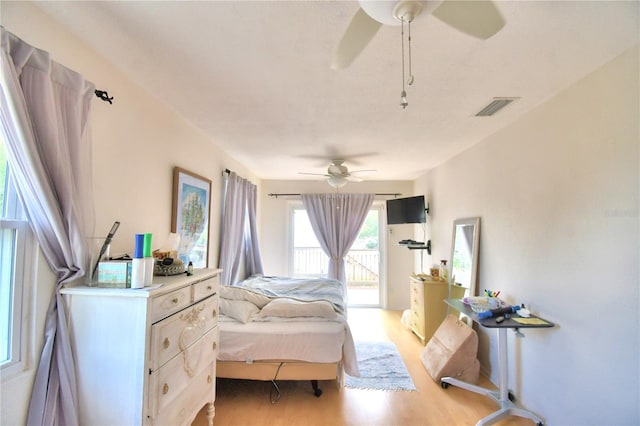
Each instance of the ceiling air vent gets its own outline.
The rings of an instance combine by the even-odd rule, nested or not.
[[[504,97],[494,98],[490,103],[477,113],[476,112],[475,116],[491,116],[500,110],[514,101],[518,99],[517,97],[512,97],[508,98]]]

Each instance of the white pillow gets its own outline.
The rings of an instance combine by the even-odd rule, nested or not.
[[[221,298],[232,300],[242,300],[250,302],[260,308],[264,306],[271,300],[268,296],[257,293],[252,291],[237,287],[233,286],[220,286],[220,294]]]
[[[337,315],[330,302],[324,301],[319,301],[305,302],[287,298],[278,298],[271,301],[261,309],[259,317],[282,317],[286,318],[299,317],[318,317],[330,319],[335,319]]]
[[[221,314],[225,315],[243,323],[249,322],[252,315],[257,313],[261,310],[255,305],[249,301],[239,300],[232,300],[221,298],[219,300],[219,306]]]

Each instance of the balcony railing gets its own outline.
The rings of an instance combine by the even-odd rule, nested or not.
[[[345,259],[345,271],[348,285],[353,285],[373,283],[378,283],[379,279],[379,250],[365,250],[350,250]],[[294,274],[297,276],[326,276],[328,267],[328,258],[321,248],[313,247],[298,247],[294,249]]]

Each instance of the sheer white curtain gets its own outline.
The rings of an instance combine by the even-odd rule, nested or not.
[[[360,229],[371,207],[375,194],[346,194],[336,193],[334,194],[302,194],[303,203],[309,217],[312,228],[323,250],[329,257],[328,277],[342,281],[346,295],[346,277],[344,265],[344,259],[358,235]]]
[[[58,290],[65,284],[84,275],[85,233],[93,228],[94,217],[91,187],[91,134],[89,125],[90,103],[95,88],[80,75],[52,61],[48,53],[34,48],[0,26],[1,46],[1,105],[2,131],[8,155],[8,163],[34,233],[50,267],[57,274],[57,284],[47,313],[44,344],[34,383],[27,421],[28,425],[78,425],[78,401],[74,363],[70,346],[64,301]]]
[[[256,219],[257,191],[256,185],[245,179],[238,176],[233,172],[228,172],[224,200],[219,261],[219,267],[223,270],[220,282],[224,285],[230,285],[252,274],[263,273],[263,269],[258,239]],[[244,267],[244,273],[240,274]]]

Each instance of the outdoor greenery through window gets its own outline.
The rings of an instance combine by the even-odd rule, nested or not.
[[[0,364],[3,368],[23,362],[24,351],[22,303],[24,272],[27,223],[16,193],[13,187],[8,169],[4,140],[0,138],[0,283]]]

